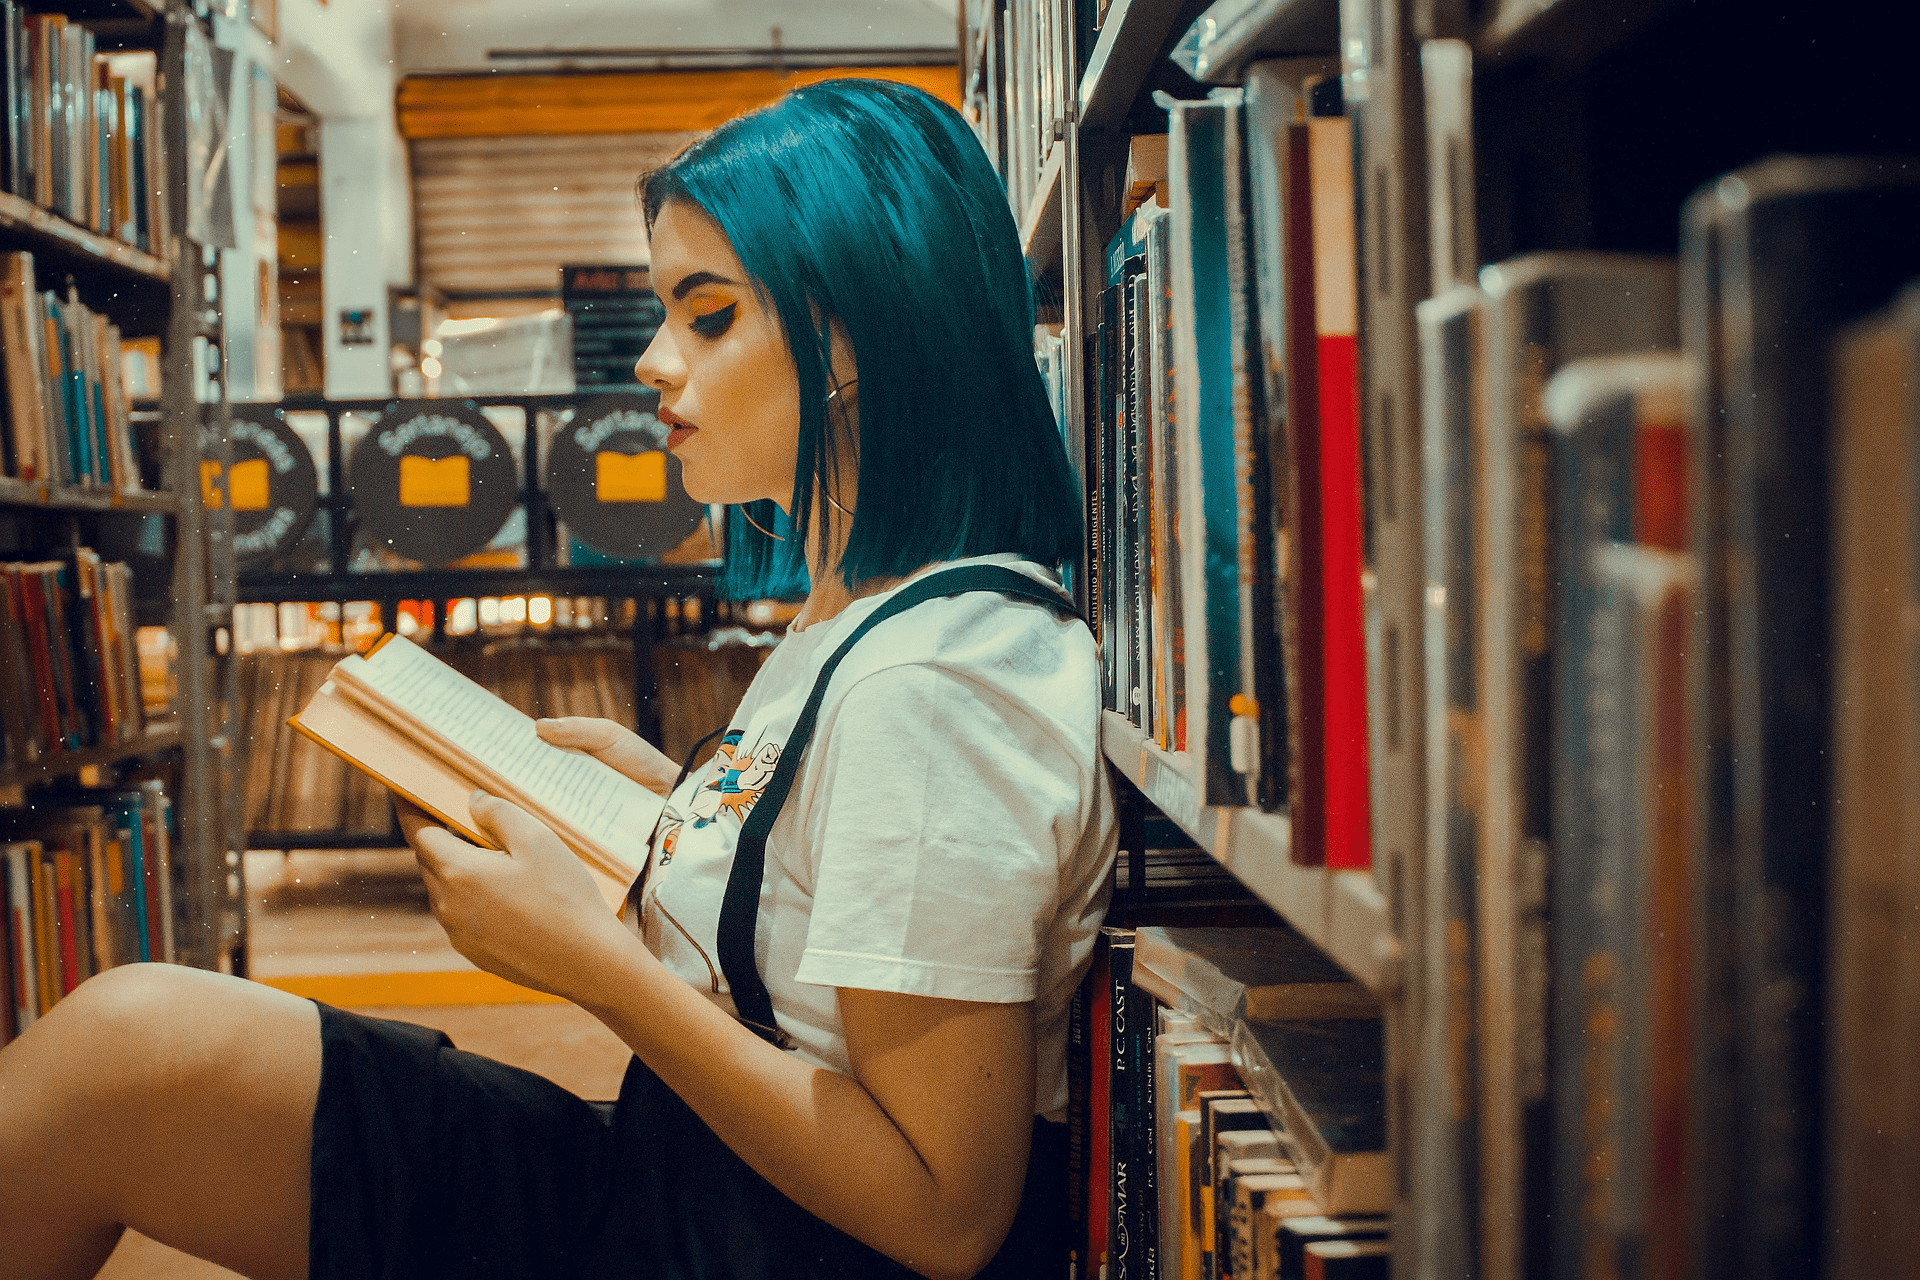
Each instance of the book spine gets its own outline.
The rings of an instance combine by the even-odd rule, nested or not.
[[[31,861],[35,857],[32,844],[15,843],[0,851],[4,856],[4,905],[8,919],[13,981],[8,997],[13,1006],[14,1024],[20,1033],[37,1020],[39,1010],[38,993],[39,979],[34,914]]]
[[[1146,1280],[1147,1274],[1140,1230],[1140,1188],[1136,1163],[1140,1117],[1136,1115],[1139,1067],[1134,1055],[1137,1040],[1133,1028],[1139,1017],[1132,984],[1133,938],[1130,930],[1107,929],[1110,994],[1110,1071],[1108,1280]]]
[[[1069,1006],[1066,1062],[1068,1086],[1068,1137],[1067,1236],[1071,1253],[1070,1280],[1097,1280],[1098,1258],[1090,1255],[1088,1231],[1090,1202],[1089,1181],[1093,1174],[1092,1109],[1091,1098],[1094,991],[1095,976],[1090,968],[1087,976],[1076,989]]]
[[[1243,803],[1244,787],[1231,771],[1231,700],[1240,679],[1237,563],[1239,518],[1233,440],[1231,293],[1227,257],[1227,171],[1230,138],[1240,114],[1240,92],[1228,90],[1210,101],[1175,103],[1170,113],[1169,180],[1173,195],[1173,293],[1180,436],[1175,445],[1194,461],[1195,482],[1187,490],[1198,498],[1183,513],[1188,544],[1183,547],[1189,633],[1201,642],[1187,662],[1189,698],[1190,749],[1207,804]]]
[[[1113,1158],[1112,1134],[1113,1116],[1113,1018],[1110,939],[1104,929],[1097,940],[1087,986],[1092,994],[1089,1099],[1090,1166],[1088,1215],[1087,1268],[1090,1274],[1107,1276],[1113,1238],[1111,1173]]]
[[[47,854],[51,865],[50,882],[52,888],[59,978],[58,995],[63,996],[71,993],[86,976],[80,954],[81,942],[79,932],[85,917],[79,906],[81,891],[75,857],[71,850],[61,849]]]
[[[1920,986],[1915,983],[1915,948],[1904,923],[1920,915],[1920,879],[1912,862],[1920,847],[1920,630],[1905,620],[1920,617],[1920,431],[1920,298],[1909,291],[1891,310],[1848,332],[1836,345],[1831,390],[1834,408],[1836,491],[1849,499],[1835,508],[1835,763],[1830,1068],[1830,1131],[1827,1200],[1832,1230],[1827,1274],[1841,1280],[1898,1275],[1913,1264],[1910,1206],[1920,1199],[1920,1119],[1887,1099],[1920,1096]]]
[[[1362,561],[1360,506],[1358,303],[1352,128],[1345,116],[1316,117],[1308,123],[1320,441],[1318,483],[1321,496],[1321,632],[1312,640],[1323,648],[1323,704],[1325,744],[1325,864],[1333,868],[1363,869],[1371,865],[1366,658],[1361,599]]]
[[[1742,1177],[1738,1238],[1728,1267],[1760,1280],[1812,1272],[1827,1238],[1821,1185],[1827,932],[1832,772],[1829,427],[1826,346],[1837,328],[1883,305],[1920,271],[1920,245],[1904,232],[1920,214],[1920,192],[1905,173],[1866,163],[1852,165],[1783,160],[1703,190],[1689,205],[1686,220],[1717,223],[1721,277],[1689,288],[1690,301],[1717,312],[1720,349],[1700,354],[1727,362],[1710,414],[1724,415],[1713,444],[1724,448],[1722,511],[1700,562],[1703,590],[1725,598],[1704,610],[1710,626],[1724,621],[1725,634],[1708,640],[1727,677],[1707,692],[1709,721],[1723,721],[1728,786],[1707,796],[1702,849],[1728,849],[1733,907],[1733,1020],[1741,1094],[1734,1114],[1735,1158]]]
[[[1423,552],[1426,558],[1427,606],[1423,639],[1427,709],[1426,921],[1423,928],[1425,989],[1419,1002],[1417,1041],[1427,1063],[1418,1121],[1410,1133],[1419,1213],[1414,1224],[1418,1255],[1434,1274],[1465,1277],[1479,1275],[1479,1076],[1476,1057],[1476,901],[1486,768],[1477,645],[1482,552],[1475,523],[1483,492],[1476,435],[1479,290],[1459,287],[1419,304],[1423,398]]]

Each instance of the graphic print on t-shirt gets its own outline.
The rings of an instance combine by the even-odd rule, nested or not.
[[[707,778],[696,790],[685,815],[670,806],[665,815],[659,863],[662,868],[671,862],[681,829],[689,822],[697,830],[714,824],[724,816],[732,818],[735,834],[754,808],[778,765],[783,744],[769,741],[747,751],[739,749],[745,731],[730,728],[706,769]]]

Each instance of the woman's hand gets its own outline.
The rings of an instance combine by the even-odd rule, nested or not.
[[[610,719],[583,717],[564,717],[536,720],[536,735],[550,744],[587,753],[661,796],[669,794],[678,775],[679,768],[674,761],[631,730]]]
[[[469,805],[476,824],[506,852],[479,848],[435,823],[424,811],[395,798],[401,827],[420,864],[434,912],[457,952],[482,969],[527,987],[572,1000],[605,966],[609,949],[621,947],[632,937],[605,903],[590,872],[549,828],[511,802],[477,792]]]

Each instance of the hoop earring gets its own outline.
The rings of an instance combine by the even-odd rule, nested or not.
[[[768,530],[759,524],[752,516],[746,504],[739,504],[737,509],[750,525],[767,537],[776,541],[783,541],[787,540],[784,535],[779,535]]]
[[[836,499],[831,491],[823,487],[823,494],[830,505],[842,514],[851,518],[855,514]],[[857,384],[858,380],[857,375],[843,383],[836,384],[827,394],[825,398],[826,402],[831,403],[837,398],[845,387]]]

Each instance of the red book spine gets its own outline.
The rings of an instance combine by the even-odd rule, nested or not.
[[[65,728],[56,699],[53,660],[44,592],[38,571],[25,567],[8,569],[10,588],[15,589],[26,634],[26,651],[32,670],[43,738],[57,747],[64,747]]]
[[[1086,1271],[1097,1276],[1105,1265],[1108,1243],[1111,1149],[1110,1135],[1112,1018],[1111,975],[1107,946],[1103,938],[1096,946],[1089,980],[1092,988],[1091,1027],[1091,1075],[1089,1091],[1089,1131],[1091,1155],[1089,1165]]]
[[[1319,745],[1324,754],[1324,863],[1330,868],[1366,868],[1371,864],[1365,635],[1363,614],[1357,329],[1358,283],[1350,122],[1344,117],[1313,118],[1308,124],[1312,190],[1319,412],[1320,596],[1323,737]]]
[[[80,918],[76,910],[76,860],[71,852],[63,850],[54,854],[54,881],[60,974],[60,994],[69,994],[78,986],[81,979],[78,939]]]
[[[1325,762],[1319,745],[1323,738],[1322,692],[1324,681],[1320,635],[1322,579],[1319,431],[1320,416],[1315,312],[1314,241],[1309,128],[1305,123],[1289,126],[1287,142],[1285,245],[1288,362],[1286,430],[1291,465],[1287,476],[1286,518],[1291,546],[1285,573],[1284,646],[1288,669],[1290,854],[1295,864],[1316,866],[1324,863]]]

